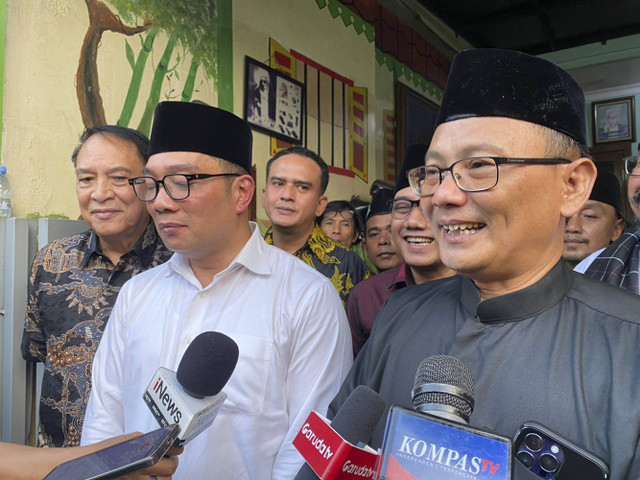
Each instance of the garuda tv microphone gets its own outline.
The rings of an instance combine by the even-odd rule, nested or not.
[[[199,334],[191,343],[184,353],[176,373],[160,366],[145,391],[143,398],[156,419],[161,426],[175,423],[179,424],[181,431],[176,441],[176,445],[184,445],[212,424],[227,395],[221,391],[231,375],[237,363],[239,352],[237,344],[229,337],[221,333],[210,331]]]
[[[366,443],[371,436],[385,408],[385,402],[379,394],[366,386],[360,385],[354,389],[337,412],[330,424],[330,429],[339,434],[342,439],[350,444],[355,445],[361,442]],[[338,471],[342,472],[357,468],[357,463],[347,456],[338,461],[339,456],[337,452],[332,459],[326,450],[323,457],[329,457],[322,467],[326,467],[328,463],[333,463],[332,468],[325,470],[326,474],[321,477],[325,479],[336,477],[329,471]],[[325,445],[329,445],[328,436],[324,437],[318,432],[313,432],[308,418],[299,435],[306,434],[302,442],[315,444],[315,448],[325,449]],[[306,462],[299,471],[294,480],[316,480],[320,478]],[[294,441],[296,448],[300,449]],[[360,477],[365,478],[361,472]],[[338,450],[334,446],[334,451]]]
[[[426,359],[419,365],[411,394],[414,410],[393,406],[389,413],[379,462],[375,478],[394,480],[409,478],[420,480],[438,480],[465,477],[478,479],[507,480],[511,478],[511,442],[508,438],[467,426],[474,407],[474,387],[472,374],[468,367],[453,356],[437,355]]]

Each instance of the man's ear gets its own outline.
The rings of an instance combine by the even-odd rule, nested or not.
[[[621,235],[624,231],[625,227],[625,220],[622,218],[617,218],[614,225],[613,234],[610,241],[615,242]]]
[[[569,164],[563,165],[564,171],[563,179],[564,183],[564,192],[562,197],[561,212],[563,217],[568,218],[578,213],[583,206],[588,200],[594,183],[597,176],[597,170],[593,161],[587,158],[580,158],[573,161]]]
[[[250,206],[255,190],[255,184],[253,178],[249,175],[242,175],[235,180],[234,190],[236,193],[236,207],[235,209],[237,215],[247,210]]]
[[[322,195],[321,195],[319,199],[317,208],[314,216],[318,217],[322,215],[326,207],[328,202],[328,198],[326,196]]]

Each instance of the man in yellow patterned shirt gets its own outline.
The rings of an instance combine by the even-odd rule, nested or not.
[[[266,242],[294,255],[330,279],[344,302],[353,286],[371,275],[366,266],[358,255],[326,236],[316,223],[316,217],[322,214],[327,204],[327,198],[324,193],[328,184],[329,176],[328,167],[321,157],[314,152],[303,147],[292,147],[278,153],[267,162],[267,182],[262,191],[262,205],[272,225],[265,234]]]

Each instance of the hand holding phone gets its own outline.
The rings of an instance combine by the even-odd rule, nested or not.
[[[61,464],[50,472],[43,480],[67,480],[72,479],[95,480],[108,480],[115,479],[127,474],[151,467],[158,462],[172,445],[179,433],[180,427],[176,424],[163,427],[106,448]]]
[[[609,478],[609,471],[607,465],[601,459],[541,424],[534,422],[525,422],[520,428],[514,440],[514,449],[517,460],[538,477],[547,480],[605,480]]]

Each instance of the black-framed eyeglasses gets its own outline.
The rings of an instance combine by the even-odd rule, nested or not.
[[[173,174],[165,175],[160,181],[150,176],[141,176],[129,179],[128,182],[132,187],[137,197],[144,202],[151,202],[157,197],[159,190],[159,185],[162,184],[168,196],[174,200],[183,200],[189,197],[190,193],[190,185],[192,181],[210,178],[235,177],[240,175],[236,173],[225,173],[221,174]]]
[[[623,157],[623,160],[625,172],[628,176],[640,176],[640,169],[638,166],[638,155],[634,156]]]
[[[422,166],[411,170],[406,174],[414,194],[424,197],[433,195],[443,180],[445,172],[450,172],[457,186],[462,190],[468,192],[477,192],[491,189],[497,185],[499,178],[499,165],[506,164],[533,165],[551,165],[567,163],[572,161],[564,158],[512,158],[490,157],[472,157],[457,161],[447,168],[443,168],[433,165]]]
[[[414,207],[418,207],[419,209],[420,200],[412,200],[401,198],[397,199],[392,199],[387,202],[390,211],[393,218],[402,218],[406,217],[410,214]]]

